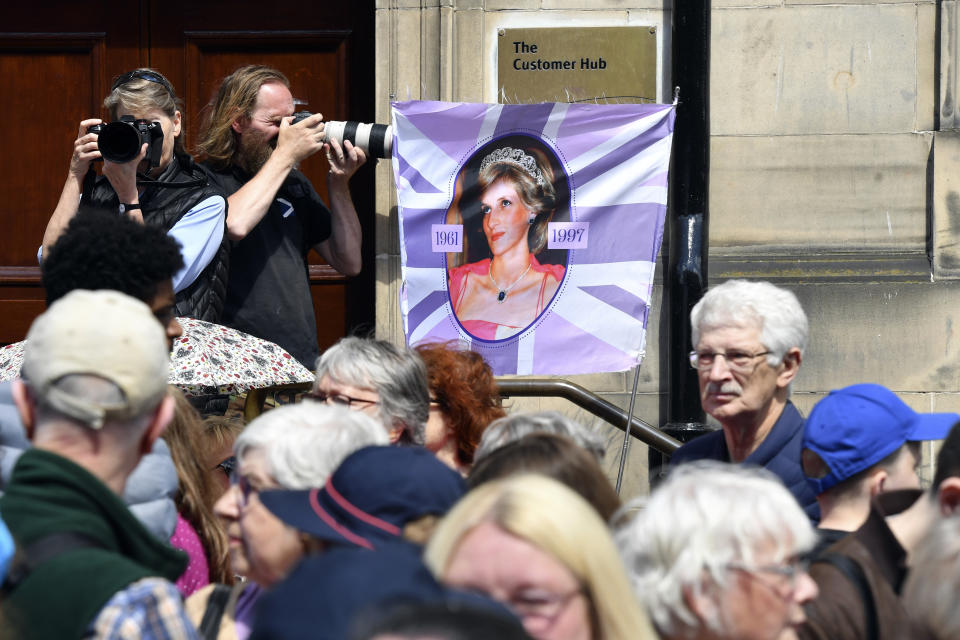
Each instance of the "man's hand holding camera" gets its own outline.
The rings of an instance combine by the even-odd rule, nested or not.
[[[322,114],[314,114],[313,116],[295,124],[292,124],[293,116],[284,117],[281,123],[277,141],[275,153],[280,154],[287,159],[292,167],[321,150],[324,146],[325,135]]]
[[[365,163],[366,155],[362,149],[353,145],[349,140],[344,140],[342,147],[336,139],[331,138],[324,146],[326,156],[330,166],[328,174],[328,185],[332,190],[339,182],[345,188],[349,180],[359,167]]]

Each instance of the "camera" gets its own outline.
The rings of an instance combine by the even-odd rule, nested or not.
[[[136,120],[131,116],[123,116],[117,121],[92,126],[88,128],[88,133],[98,133],[98,147],[103,158],[115,163],[125,163],[136,158],[140,152],[141,147],[144,143],[148,144],[146,157],[151,168],[159,166],[162,152],[164,134],[159,122],[150,122],[146,120]]]
[[[392,154],[392,140],[393,134],[391,125],[361,123],[356,121],[327,121],[324,128],[325,140],[335,140],[342,145],[344,140],[348,140],[355,146],[361,149],[368,155],[381,158],[390,158]],[[309,111],[297,111],[293,116],[292,125],[314,115]]]

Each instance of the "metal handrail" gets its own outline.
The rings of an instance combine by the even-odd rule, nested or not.
[[[621,430],[625,430],[627,419],[627,412],[579,385],[564,379],[532,378],[496,378],[500,394],[504,397],[531,397],[548,396],[564,398]],[[679,441],[634,416],[631,423],[630,434],[663,454],[670,455],[681,445]],[[252,389],[248,391],[244,408],[245,420],[250,421],[262,412],[266,393],[279,390],[307,391],[313,383],[279,385],[265,389]]]
[[[579,385],[564,379],[532,378],[496,378],[500,394],[504,397],[526,397],[551,396],[564,398],[621,430],[626,430],[627,412]],[[682,445],[679,441],[634,416],[630,425],[630,434],[650,446],[665,454],[669,455]]]

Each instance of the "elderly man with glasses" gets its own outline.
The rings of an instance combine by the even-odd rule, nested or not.
[[[819,521],[819,507],[801,469],[801,449],[805,420],[789,400],[791,384],[799,371],[808,336],[807,317],[794,294],[769,283],[732,280],[710,289],[691,312],[693,350],[690,355],[690,363],[698,372],[701,403],[704,411],[720,423],[721,429],[692,440],[674,453],[670,462],[673,466],[693,460],[706,459],[761,466],[776,474],[799,502],[812,521]]]

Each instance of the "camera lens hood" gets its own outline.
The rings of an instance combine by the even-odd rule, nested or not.
[[[103,158],[115,163],[124,163],[135,159],[139,154],[142,144],[142,140],[140,132],[133,123],[122,121],[116,121],[102,125],[97,141],[99,149]]]

